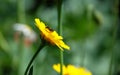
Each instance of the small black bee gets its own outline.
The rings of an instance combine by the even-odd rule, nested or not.
[[[47,26],[45,27],[47,28],[51,31],[53,32],[54,30]]]

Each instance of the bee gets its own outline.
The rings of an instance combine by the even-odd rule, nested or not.
[[[46,27],[49,31],[53,32],[54,30],[47,26]]]

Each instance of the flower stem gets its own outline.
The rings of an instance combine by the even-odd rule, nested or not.
[[[64,51],[60,50],[60,65],[61,63],[60,68],[60,75],[63,75],[63,62],[64,64],[63,58],[64,60],[63,56],[63,52]]]
[[[62,7],[61,9],[62,5],[62,0],[58,0],[57,7],[58,19],[58,31],[59,35],[62,35],[62,31],[61,18],[61,11]]]
[[[27,75],[29,69],[32,63],[38,54],[42,49],[45,45],[43,44],[41,44],[36,52],[33,56],[28,65],[24,74],[25,75]]]
[[[58,29],[59,35],[62,35],[62,31],[61,18],[61,14],[62,4],[62,0],[57,0],[57,7],[58,19]],[[64,58],[63,53],[63,52],[64,51],[60,50],[60,75],[63,75],[63,65],[64,61],[62,60],[64,60],[63,56]]]
[[[117,7],[118,3],[118,0],[115,0],[115,5],[114,10],[115,8],[114,15],[114,20],[113,33],[111,45],[112,49],[111,47],[111,58],[109,66],[109,71],[108,75],[113,75],[113,68],[114,70],[113,66],[115,65],[115,52],[114,47],[116,40],[117,33],[118,27],[118,21],[119,23],[118,18],[118,11]]]
[[[83,67],[85,66],[85,58],[86,58],[86,52],[88,52],[84,49],[84,46],[82,45],[82,58],[81,58],[82,60],[81,60],[81,65]],[[83,43],[82,43],[83,44]]]
[[[26,21],[25,16],[25,0],[17,0],[17,9],[18,15],[17,13],[18,17],[18,22],[21,23],[25,23],[25,19]]]

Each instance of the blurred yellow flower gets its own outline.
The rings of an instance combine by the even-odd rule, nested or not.
[[[67,67],[63,65],[63,75],[92,75],[92,73],[84,68],[80,67],[78,68],[72,65],[68,65]],[[60,72],[60,64],[54,64],[53,67],[53,69],[57,71],[59,74]]]
[[[38,27],[41,32],[41,34],[44,40],[45,40],[51,44],[56,45],[62,50],[63,50],[63,48],[68,50],[71,48],[69,46],[65,44],[62,40],[63,40],[63,37],[58,35],[59,34],[55,31],[51,29],[47,26],[44,26],[46,25],[37,18],[35,20],[37,28]]]

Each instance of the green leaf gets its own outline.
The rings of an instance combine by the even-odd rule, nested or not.
[[[2,50],[6,51],[6,52],[10,49],[7,41],[3,35],[1,31],[0,33],[0,46],[2,49]]]

